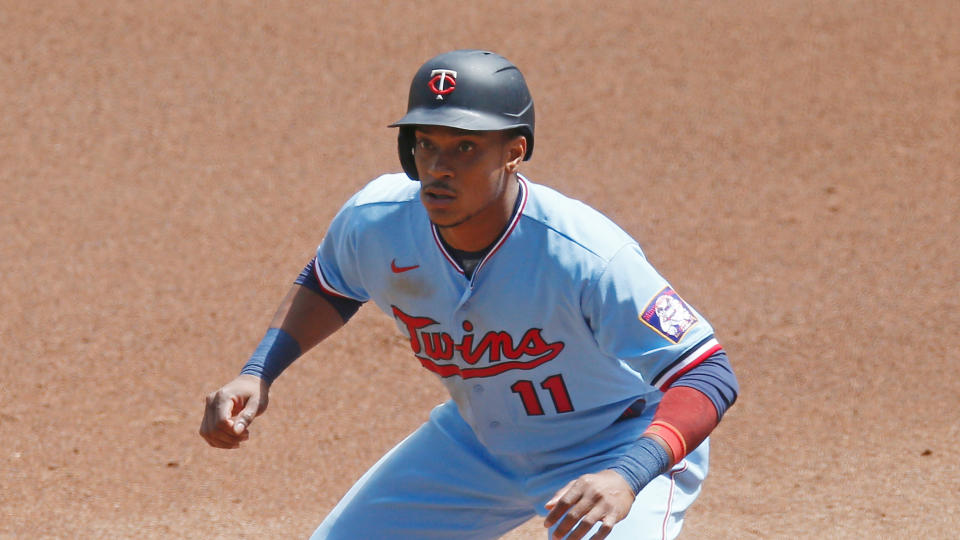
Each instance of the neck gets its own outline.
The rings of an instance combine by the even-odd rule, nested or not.
[[[449,246],[462,251],[475,252],[483,250],[495,242],[502,234],[513,216],[519,197],[520,184],[518,179],[514,178],[514,182],[509,183],[505,196],[482,210],[465,222],[453,227],[438,227],[438,231],[443,239]]]

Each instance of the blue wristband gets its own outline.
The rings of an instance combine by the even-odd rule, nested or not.
[[[642,437],[609,468],[620,474],[629,484],[635,495],[639,493],[649,482],[669,469],[669,454],[658,442],[648,437]]]
[[[269,328],[259,345],[241,371],[241,374],[249,374],[254,375],[270,383],[277,377],[302,354],[299,344],[290,334],[279,328]]]

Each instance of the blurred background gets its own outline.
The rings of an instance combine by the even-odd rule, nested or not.
[[[400,171],[391,123],[404,113],[409,80],[423,60],[455,48],[488,48],[507,56],[523,70],[537,103],[537,150],[522,172],[588,203],[623,225],[678,291],[711,320],[739,375],[742,395],[713,436],[711,473],[685,524],[685,538],[952,538],[960,524],[960,405],[958,219],[960,204],[960,11],[954,1],[730,1],[372,2],[0,1],[0,538],[306,538],[365,468],[425,420],[431,407],[447,398],[440,384],[421,368],[388,317],[366,306],[345,329],[297,362],[273,387],[270,410],[254,424],[252,439],[239,451],[212,450],[197,434],[204,396],[234,376],[258,342],[281,297],[320,241],[331,217],[351,194],[380,173]],[[544,538],[537,519],[507,538]]]

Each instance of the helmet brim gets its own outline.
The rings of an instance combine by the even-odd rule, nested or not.
[[[500,131],[523,127],[527,127],[526,123],[521,122],[519,118],[512,118],[508,115],[499,115],[457,107],[425,108],[420,107],[412,110],[399,120],[387,127],[415,126],[419,125],[432,126],[441,126],[470,131]]]

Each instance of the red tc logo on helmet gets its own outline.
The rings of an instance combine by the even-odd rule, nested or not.
[[[444,100],[443,96],[449,94],[455,90],[456,82],[457,72],[449,69],[436,69],[431,71],[431,78],[428,84],[429,89],[436,95],[436,100]]]

